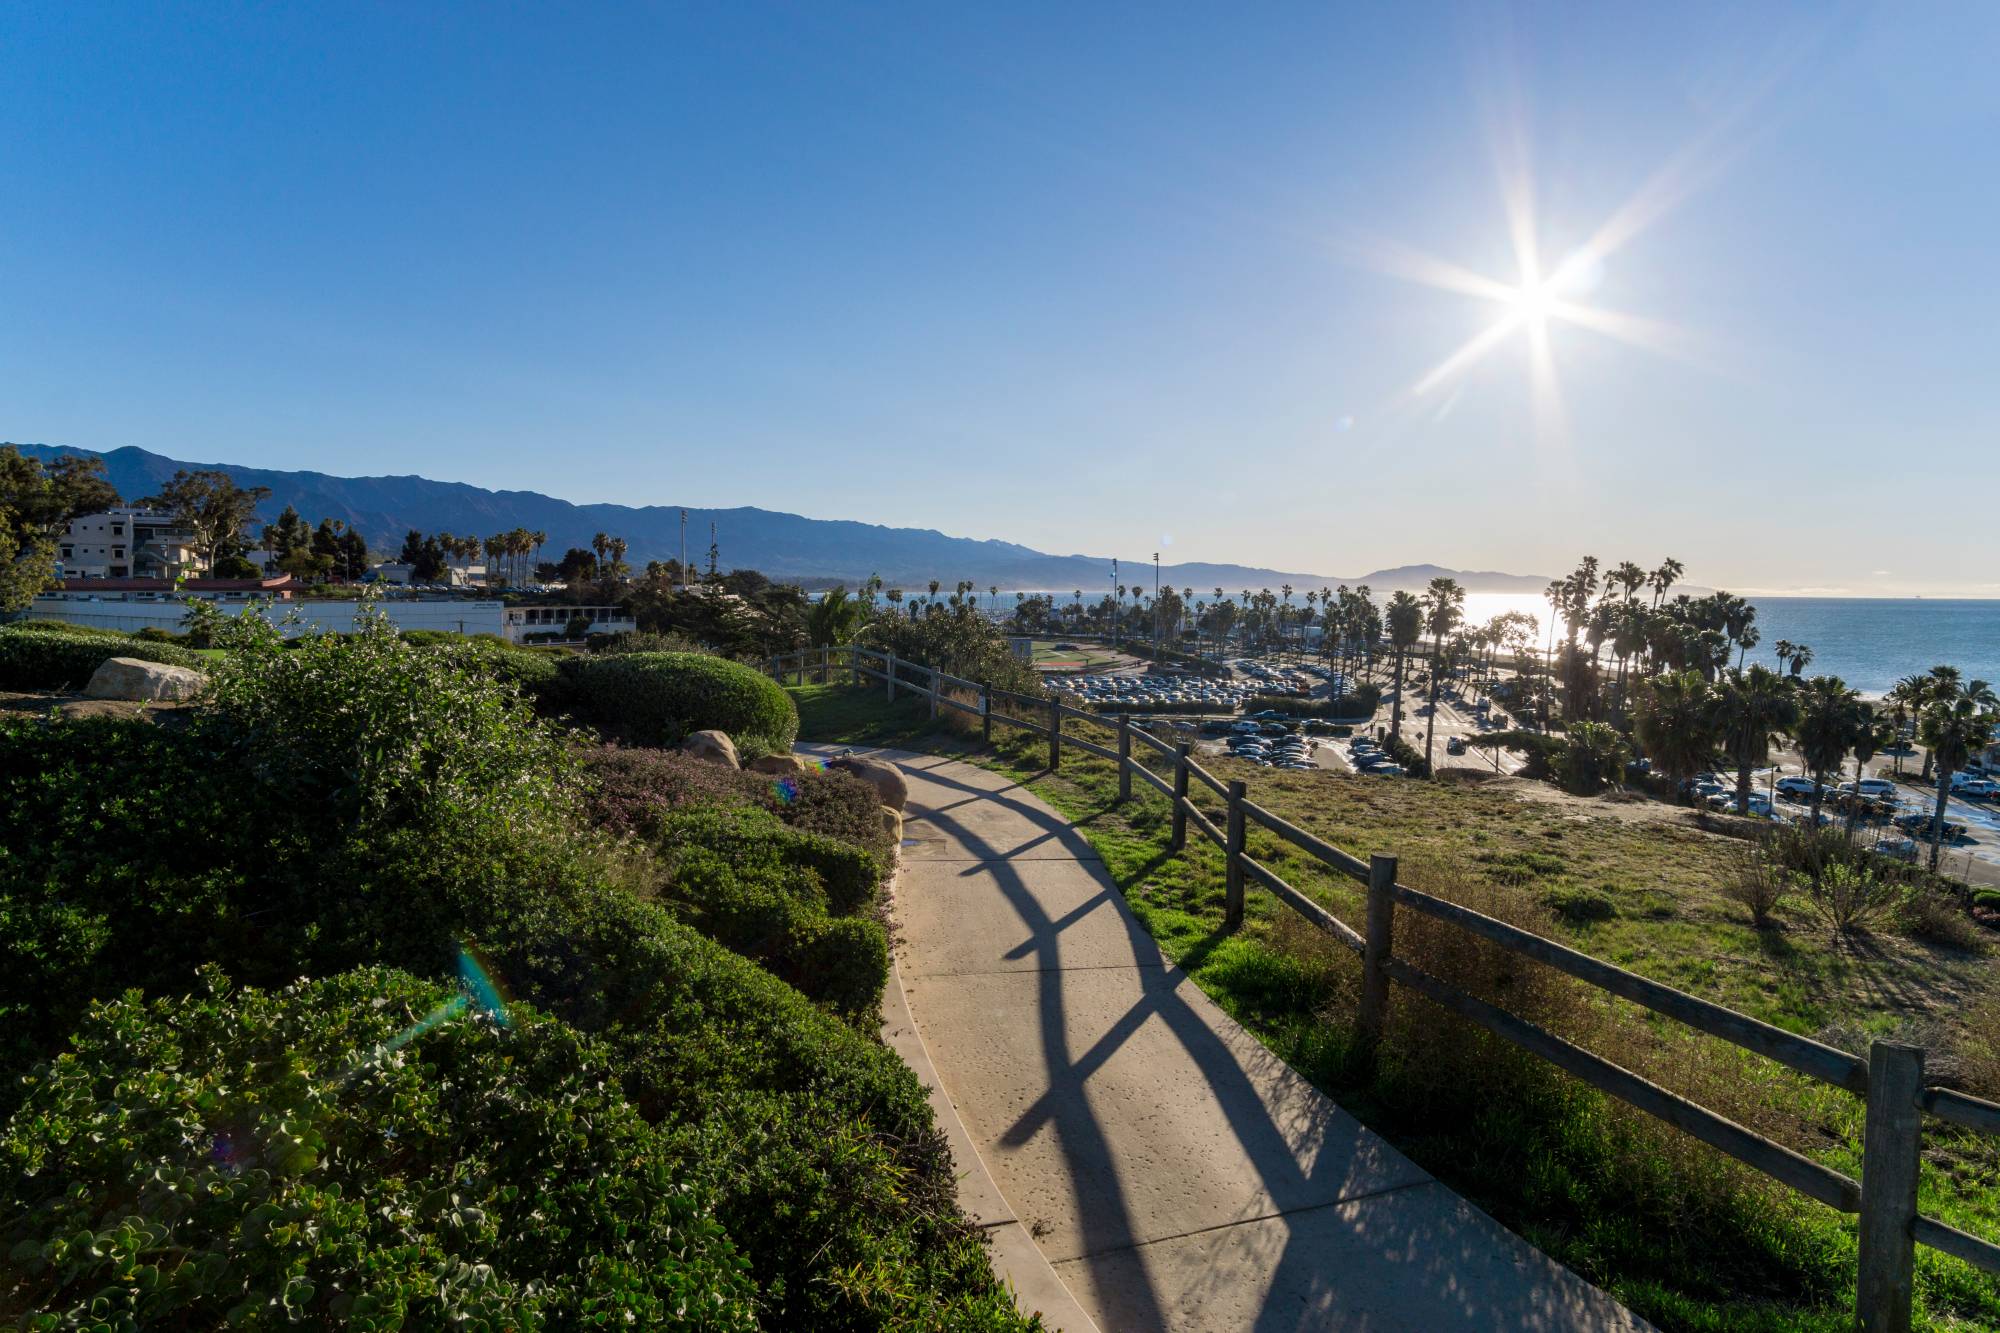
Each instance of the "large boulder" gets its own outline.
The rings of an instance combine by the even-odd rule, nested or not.
[[[693,732],[685,739],[679,748],[684,752],[708,761],[718,763],[733,769],[741,768],[741,763],[734,743],[728,734],[719,730],[707,729]]]
[[[786,753],[765,755],[753,760],[748,766],[752,771],[779,776],[790,776],[800,774],[806,770],[806,763],[796,755]]]
[[[904,809],[907,801],[907,785],[903,776],[894,766],[884,762],[852,756],[845,756],[828,762],[827,767],[832,770],[850,773],[868,783],[875,790],[879,804],[901,813]]]
[[[886,806],[882,806],[878,808],[883,831],[891,846],[892,853],[900,848],[903,837],[903,813]]]
[[[206,679],[202,672],[188,668],[127,657],[111,657],[99,665],[89,679],[84,692],[88,698],[133,701],[181,701],[191,699],[200,693]]]

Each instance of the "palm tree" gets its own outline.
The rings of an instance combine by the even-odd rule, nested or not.
[[[1899,776],[1904,749],[1903,736],[1913,714],[1920,712],[1926,699],[1927,677],[1913,674],[1900,679],[1885,697],[1894,730],[1895,746],[1895,771]]]
[[[542,563],[543,551],[547,541],[546,531],[536,530],[529,535],[534,551],[534,562],[537,567]]]
[[[1684,671],[1663,674],[1641,682],[1634,710],[1634,733],[1652,764],[1678,786],[1711,763],[1717,745],[1716,711],[1709,683],[1697,672]]]
[[[1804,643],[1797,643],[1792,646],[1790,673],[1794,679],[1801,677],[1803,670],[1811,661],[1814,655],[1812,648]]]
[[[1639,588],[1646,585],[1648,578],[1647,572],[1636,563],[1628,560],[1620,564],[1608,577],[1607,582],[1624,588],[1626,602],[1631,602]]]
[[[1725,673],[1714,693],[1715,718],[1722,746],[1737,766],[1736,802],[1738,815],[1748,815],[1751,770],[1769,763],[1774,733],[1788,731],[1797,720],[1798,711],[1792,688],[1783,677],[1758,664],[1746,670],[1739,668]]]
[[[1973,755],[1992,745],[1996,723],[2000,721],[1990,702],[1983,703],[1963,692],[1958,697],[1936,700],[1923,712],[1921,737],[1935,759],[1937,769],[1935,810],[1931,822],[1929,868],[1936,873],[1939,864],[1944,823],[1952,773]]]
[[[1650,575],[1649,581],[1655,592],[1654,605],[1656,609],[1662,597],[1679,579],[1684,572],[1684,566],[1677,559],[1667,558],[1662,562],[1661,566]]]
[[[1404,670],[1408,654],[1418,643],[1423,624],[1423,606],[1408,592],[1399,590],[1392,595],[1387,605],[1386,620],[1395,663],[1390,738],[1392,743],[1400,738],[1400,724],[1402,715]]]
[[[1446,638],[1462,619],[1465,591],[1452,577],[1440,576],[1431,580],[1423,600],[1426,628],[1432,636],[1432,662],[1428,691],[1429,713],[1426,717],[1425,771],[1435,773],[1432,764],[1436,704],[1447,655]]]
[[[1836,780],[1858,734],[1871,725],[1872,714],[1857,693],[1836,676],[1817,676],[1799,686],[1798,716],[1793,729],[1806,765],[1815,783],[1811,803],[1812,825],[1817,826],[1825,789],[1830,780]]]
[[[593,536],[590,542],[591,548],[596,556],[599,565],[602,566],[606,561],[609,539],[606,534],[600,531]]]

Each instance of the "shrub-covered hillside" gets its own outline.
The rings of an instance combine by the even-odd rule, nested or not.
[[[354,1327],[739,1327],[855,1329],[1022,1326],[956,1204],[950,1159],[917,1080],[871,1033],[886,957],[875,905],[885,849],[873,802],[840,774],[764,778],[641,749],[604,751],[538,719],[477,647],[407,643],[382,623],[285,647],[256,622],[228,627],[206,701],[165,724],[98,718],[0,718],[0,1256],[0,1317],[38,1327],[195,1328],[299,1322]]]

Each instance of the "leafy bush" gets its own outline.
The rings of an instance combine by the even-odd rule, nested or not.
[[[64,1325],[138,1329],[302,1322],[365,1329],[476,1323],[519,1328],[622,1320],[640,1327],[750,1329],[757,1326],[748,1271],[695,1188],[671,1168],[662,1138],[619,1093],[615,1069],[597,1044],[520,1006],[495,1022],[441,985],[368,969],[274,993],[235,991],[211,968],[198,994],[147,1004],[131,997],[95,1008],[63,1058],[32,1076],[25,1104],[0,1137],[0,1214],[11,1219],[0,1239],[14,1257],[0,1307],[39,1309]]]
[[[1617,909],[1611,898],[1600,890],[1565,884],[1553,888],[1544,895],[1544,902],[1554,915],[1572,925],[1611,919],[1617,916]]]
[[[591,653],[614,654],[650,652],[702,653],[706,651],[703,644],[680,632],[634,631],[622,631],[612,634],[592,634],[586,638],[586,648]]]
[[[568,688],[568,703],[580,717],[623,739],[646,745],[676,745],[694,730],[724,730],[746,756],[787,751],[797,734],[797,709],[783,689],[751,668],[700,653],[640,653],[574,657],[561,665]]]
[[[878,921],[851,917],[871,906],[879,870],[870,854],[830,838],[787,830],[767,813],[746,809],[729,812],[690,812],[667,817],[656,839],[668,877],[659,892],[678,914],[710,937],[761,963],[805,993],[851,1018],[862,1018],[878,1008],[888,972],[887,937]]]
[[[111,657],[127,657],[170,665],[200,669],[209,665],[199,655],[179,647],[92,628],[37,622],[0,627],[0,689],[63,691],[80,690],[99,666]]]
[[[688,809],[754,806],[771,812],[791,828],[830,837],[874,853],[882,870],[892,850],[873,788],[850,774],[816,768],[783,776],[734,769],[682,753],[647,747],[599,746],[582,752],[587,785],[586,806],[593,821],[616,836],[655,839],[669,814]]]
[[[566,809],[567,753],[549,730],[534,722],[506,693],[484,682],[488,651],[460,646],[423,647],[404,640],[384,614],[363,612],[352,635],[306,635],[286,649],[267,622],[236,621],[237,639],[213,676],[210,707],[201,722],[215,747],[237,757],[259,782],[353,831],[378,826],[435,828],[493,819],[532,824]]]

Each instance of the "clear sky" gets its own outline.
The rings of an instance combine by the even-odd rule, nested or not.
[[[1121,5],[85,5],[13,2],[0,9],[0,437],[351,474],[410,473],[622,503],[742,504],[1015,540],[1052,551],[1228,561],[1339,575],[1407,562],[1559,573],[1581,555],[1686,562],[1689,582],[1743,590],[2000,595],[1993,492],[2000,475],[2000,5]],[[1508,301],[1433,285],[1523,284],[1509,206],[1548,286]],[[1481,357],[1432,372],[1500,320]]]

